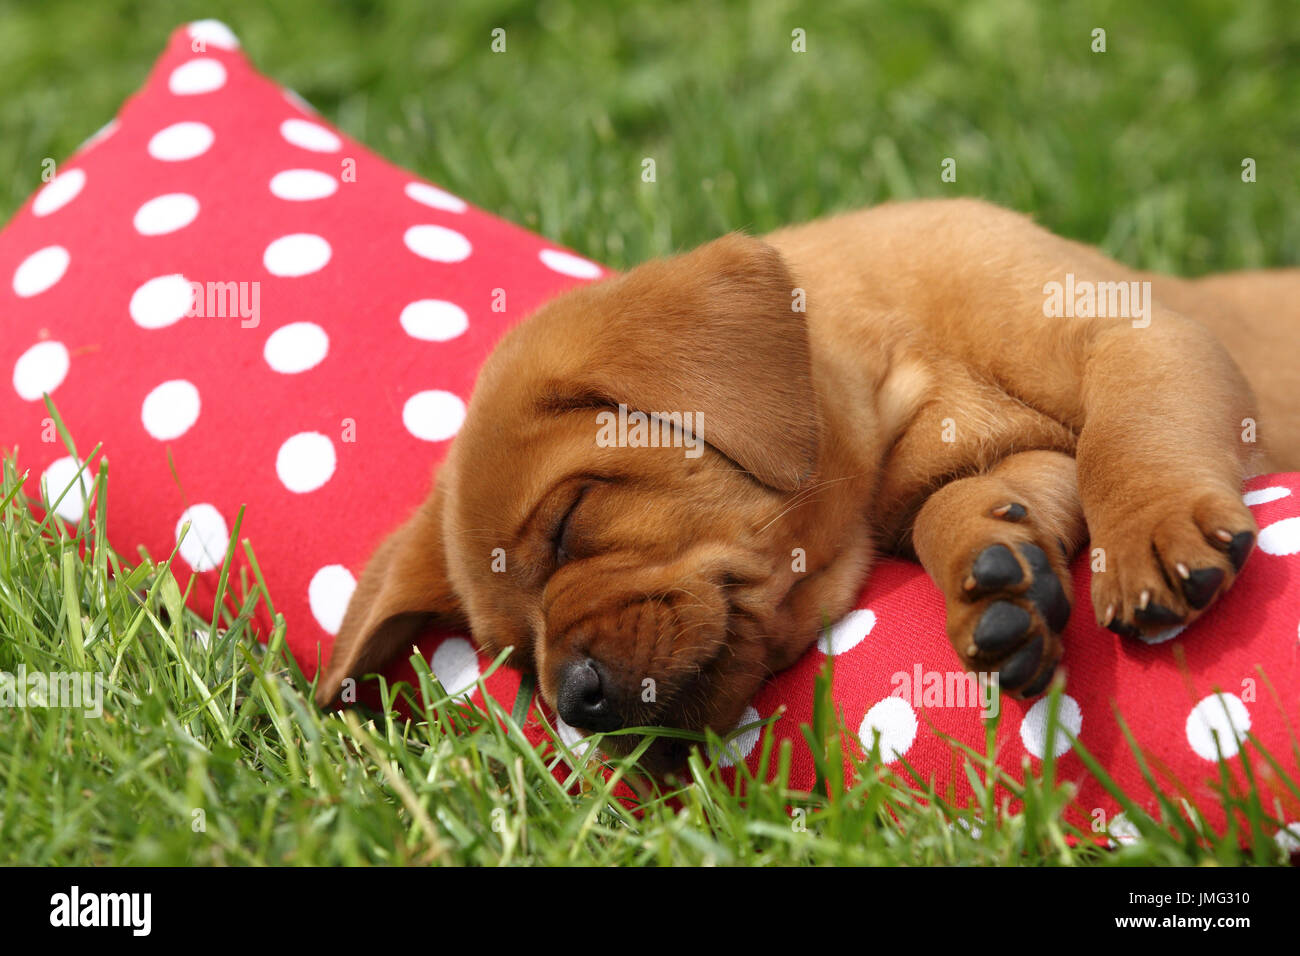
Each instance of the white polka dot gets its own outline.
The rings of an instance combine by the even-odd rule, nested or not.
[[[201,155],[210,148],[214,140],[214,134],[210,127],[200,122],[186,121],[169,126],[154,135],[148,145],[149,155],[161,161],[174,162],[189,160]]]
[[[200,503],[187,508],[182,514],[176,525],[175,535],[179,545],[179,554],[195,572],[204,572],[220,567],[225,557],[229,541],[229,533],[225,520],[212,504]],[[186,522],[190,523],[189,530],[181,537]]]
[[[183,193],[172,193],[159,196],[142,204],[135,214],[133,222],[135,230],[143,235],[150,236],[162,235],[174,232],[191,224],[198,215],[200,208],[199,202],[194,196]]]
[[[295,374],[311,369],[320,363],[328,354],[329,340],[323,328],[311,322],[295,322],[282,327],[269,336],[264,347],[264,357],[271,369],[284,374]]]
[[[33,214],[38,217],[47,216],[62,208],[74,199],[84,188],[86,181],[86,173],[78,168],[59,174],[39,191],[33,202],[32,209]]]
[[[435,442],[447,440],[457,433],[464,420],[466,409],[463,401],[457,396],[449,392],[440,390],[429,390],[417,393],[407,400],[403,409],[403,424],[412,435],[427,441]]]
[[[1164,643],[1177,637],[1186,629],[1187,625],[1178,625],[1151,635],[1139,634],[1139,639],[1148,645],[1156,645]]]
[[[858,733],[861,744],[869,752],[878,738],[880,759],[886,763],[891,763],[905,755],[916,737],[918,726],[916,714],[910,704],[900,697],[892,696],[883,699],[869,709],[861,722]]]
[[[46,489],[45,500],[49,502],[57,501],[63,495],[62,499],[54,509],[59,516],[72,523],[79,522],[84,514],[86,504],[93,493],[93,480],[86,470],[79,469],[78,462],[69,455],[53,461],[46,469],[43,475]]]
[[[587,260],[563,251],[552,249],[544,249],[539,252],[539,257],[542,263],[553,271],[569,276],[582,279],[595,279],[602,275],[602,268]]]
[[[467,208],[467,203],[458,197],[434,186],[418,182],[411,182],[406,185],[405,194],[414,201],[433,208],[456,213],[463,213]]]
[[[323,567],[314,574],[309,585],[309,605],[314,618],[323,630],[332,635],[338,632],[357,583],[351,572],[342,565],[334,564]]]
[[[154,438],[161,441],[173,440],[185,434],[196,422],[200,412],[200,396],[196,387],[188,381],[181,379],[165,381],[149,392],[142,405],[141,418],[146,431]]]
[[[1287,824],[1274,835],[1274,839],[1281,852],[1289,856],[1300,851],[1300,822],[1292,822]]]
[[[1107,827],[1107,833],[1110,838],[1111,845],[1131,845],[1141,841],[1141,833],[1137,826],[1122,812],[1113,817]]]
[[[191,312],[193,297],[190,282],[180,273],[156,277],[145,282],[133,293],[129,306],[129,312],[134,322],[142,328],[155,329],[172,325]]]
[[[240,43],[236,36],[227,25],[217,19],[203,19],[189,24],[188,33],[193,40],[199,40],[204,44],[230,50],[239,49]]]
[[[169,78],[169,90],[176,95],[194,95],[212,92],[225,85],[227,78],[227,71],[220,61],[210,58],[198,58],[181,65],[173,70]]]
[[[333,475],[336,465],[336,455],[332,442],[325,435],[315,432],[304,432],[295,435],[285,441],[277,452],[276,467],[277,475],[288,490],[297,493],[307,493],[322,487]]]
[[[84,141],[80,145],[76,150],[79,152],[96,145],[112,136],[120,126],[120,122],[115,118],[109,121]]]
[[[1209,695],[1196,704],[1187,718],[1185,730],[1189,745],[1197,755],[1208,761],[1216,761],[1220,750],[1225,759],[1235,756],[1251,725],[1249,711],[1238,696],[1230,694]],[[1216,751],[1216,733],[1219,747]]]
[[[871,609],[860,609],[851,612],[830,629],[829,634],[824,632],[818,639],[817,646],[822,653],[832,656],[842,654],[855,647],[870,634],[876,623],[876,615]]]
[[[1020,735],[1025,749],[1033,756],[1043,760],[1047,747],[1047,724],[1049,713],[1049,700],[1045,697],[1040,699],[1025,713],[1020,726]],[[1077,738],[1081,732],[1082,714],[1078,701],[1066,693],[1060,696],[1052,755],[1057,758],[1070,749],[1072,737]]]
[[[321,171],[308,169],[290,169],[276,174],[270,182],[270,191],[278,198],[291,201],[306,201],[328,197],[337,191],[338,183],[334,177]]]
[[[43,394],[53,392],[63,381],[67,374],[70,363],[69,353],[62,343],[55,341],[45,341],[32,346],[21,355],[15,364],[13,372],[13,385],[19,397],[27,401],[40,400]]]
[[[1261,530],[1258,540],[1260,550],[1270,555],[1285,556],[1300,552],[1300,517],[1291,517],[1272,523]]]
[[[447,341],[460,335],[468,328],[468,317],[464,310],[453,303],[441,300],[423,299],[408,304],[401,313],[400,322],[406,333],[414,338],[429,341]]]
[[[582,756],[588,749],[590,744],[584,740],[583,734],[578,730],[570,725],[557,715],[555,719],[555,727],[557,735],[564,744],[572,751],[575,756]]]
[[[475,683],[480,675],[478,656],[472,644],[464,638],[454,637],[444,640],[435,650],[430,661],[430,667],[434,675],[447,693],[462,699],[468,699],[475,689]]]
[[[14,272],[12,286],[16,295],[25,298],[34,296],[47,290],[59,281],[65,273],[70,262],[70,255],[63,246],[53,245],[41,249],[26,257]]]
[[[717,761],[720,767],[732,767],[744,762],[752,752],[761,735],[762,727],[753,727],[727,741],[723,741]],[[756,722],[761,719],[756,709],[752,706],[747,706],[732,732],[739,728]]]
[[[1292,492],[1289,488],[1278,486],[1273,486],[1248,492],[1243,495],[1243,501],[1248,506],[1255,506],[1263,504],[1289,496]]]
[[[316,152],[335,152],[341,149],[342,141],[336,134],[320,124],[298,118],[284,120],[280,128],[282,136],[290,143],[301,148]]]
[[[470,255],[472,248],[469,240],[456,231],[436,225],[417,225],[407,229],[404,236],[404,242],[410,251],[423,258],[438,262],[451,263],[463,261]]]
[[[270,243],[264,253],[263,261],[265,267],[271,274],[282,277],[299,277],[319,271],[330,261],[332,251],[329,243],[319,235],[300,233],[281,237]]]

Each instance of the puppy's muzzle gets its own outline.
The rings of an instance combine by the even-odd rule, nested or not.
[[[584,658],[565,666],[561,676],[556,699],[557,709],[561,718],[571,726],[592,732],[606,732],[620,728],[624,721],[616,689],[602,665],[590,658]]]

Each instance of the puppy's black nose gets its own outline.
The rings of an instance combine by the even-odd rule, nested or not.
[[[591,659],[585,659],[567,665],[562,673],[557,695],[557,709],[561,718],[567,723],[575,727],[594,732],[604,732],[616,729],[621,726],[622,721],[611,693],[612,688],[599,664]]]

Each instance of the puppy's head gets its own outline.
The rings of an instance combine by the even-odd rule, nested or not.
[[[319,685],[319,701],[329,703],[343,678],[375,669],[431,618],[466,625],[488,653],[513,646],[512,664],[536,671],[541,694],[566,722],[590,732],[646,725],[725,731],[733,725],[764,678],[800,653],[812,634],[785,633],[774,623],[794,583],[782,518],[795,491],[817,466],[819,416],[803,314],[792,309],[794,282],[776,251],[758,240],[732,234],[679,258],[650,262],[622,276],[560,296],[504,338],[483,368],[463,424],[428,501],[378,549],[361,578]],[[681,755],[660,739],[646,762],[665,767]],[[605,739],[613,750],[634,743],[625,736]]]

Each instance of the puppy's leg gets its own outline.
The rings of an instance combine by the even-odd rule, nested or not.
[[[935,341],[1021,401],[1076,431],[1079,492],[1094,549],[1101,548],[1107,564],[1093,576],[1092,595],[1097,620],[1122,634],[1161,630],[1196,617],[1232,584],[1253,544],[1257,528],[1239,493],[1242,478],[1257,449],[1252,432],[1260,414],[1249,384],[1225,348],[1205,326],[1174,311],[1162,300],[1143,295],[1136,274],[1083,246],[1055,237],[1019,216],[979,204],[955,202],[892,211],[887,215],[907,217],[911,228],[943,234],[942,259],[927,264],[926,281],[915,286],[916,314],[928,323]],[[1109,285],[1106,308],[1088,308],[1072,318],[1053,310],[1051,292],[1076,279]],[[882,252],[873,265],[903,274],[916,267]],[[1124,310],[1117,294],[1128,283],[1131,308]],[[906,255],[918,255],[917,246],[903,246]]]
[[[1250,451],[1250,425],[1258,416],[1249,386],[1222,346],[1203,328],[1157,308],[1150,328],[1113,327],[1095,338],[1084,375],[1085,420],[1076,450],[1079,488],[1093,548],[1106,563],[1092,578],[1092,598],[1098,622],[1123,636],[1156,631],[1194,619],[1232,583],[1253,547],[1257,528],[1239,490]]]
[[[948,635],[961,661],[970,671],[998,672],[1000,687],[1016,696],[1031,697],[1046,689],[1062,653],[1060,634],[1069,616],[1071,590],[1067,562],[1087,540],[1073,457],[1057,452],[1035,451],[1011,455],[987,473],[951,482],[930,496],[920,511],[911,534],[918,559],[946,596]]]

